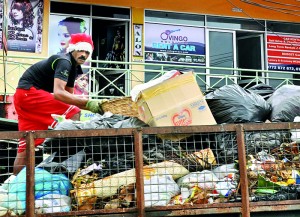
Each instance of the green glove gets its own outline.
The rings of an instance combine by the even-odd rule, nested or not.
[[[104,113],[101,107],[101,105],[103,102],[103,100],[89,100],[86,105],[86,108],[90,111],[94,113],[104,114],[102,113]]]

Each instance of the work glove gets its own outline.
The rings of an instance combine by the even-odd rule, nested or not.
[[[104,113],[101,107],[101,104],[108,101],[107,99],[99,100],[91,99],[93,100],[89,100],[86,105],[86,108],[90,111],[94,113],[104,114],[102,113]]]

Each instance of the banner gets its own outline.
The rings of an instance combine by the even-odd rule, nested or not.
[[[11,51],[29,52],[36,53],[41,53],[42,49],[42,35],[43,13],[44,7],[43,0],[25,0],[21,1],[15,0],[8,0],[7,10],[8,16],[8,35],[7,40],[8,50]]]
[[[268,68],[269,70],[280,71],[291,71],[300,72],[300,36],[279,35],[269,34],[267,36],[267,44],[268,64]]]
[[[205,33],[204,28],[181,26],[161,24],[149,23],[145,23],[145,62],[163,62],[172,63],[200,65],[205,65]]]

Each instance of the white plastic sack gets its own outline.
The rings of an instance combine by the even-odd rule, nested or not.
[[[144,189],[145,207],[160,206],[164,206],[168,205],[172,197],[180,193],[180,191],[179,187],[175,181],[173,179],[171,175],[167,174],[163,174],[161,175],[155,175],[148,177],[144,177]]]
[[[156,79],[150,81],[146,83],[137,85],[133,87],[130,93],[131,96],[133,101],[137,101],[138,96],[141,91],[148,88],[160,83],[161,83],[166,80],[169,79],[177,73],[179,72],[176,70],[172,70],[170,71],[169,71],[164,74]]]
[[[291,131],[290,129],[291,135],[291,140],[298,143],[300,142],[300,129],[292,129]],[[294,122],[300,122],[300,116],[296,116],[294,119]]]
[[[214,174],[219,178],[217,179],[223,179],[223,178],[228,176],[230,174],[238,174],[239,171],[233,167],[235,167],[235,164],[233,163],[231,164],[225,164],[215,168],[215,169],[212,170]]]
[[[69,212],[71,209],[71,198],[65,195],[55,194],[48,194],[36,200],[35,201],[35,207],[36,213],[46,213],[65,212]]]
[[[185,176],[184,176],[177,180],[177,184],[181,187],[185,187],[192,188],[193,186],[197,186],[203,189],[215,189],[216,184],[219,180],[217,176],[211,171],[207,170],[204,170],[200,172],[193,172]]]

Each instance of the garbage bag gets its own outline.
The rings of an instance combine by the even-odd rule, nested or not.
[[[272,87],[266,84],[261,83],[256,85],[255,85],[247,89],[248,90],[257,94],[261,96],[266,100],[271,97],[271,96],[275,91],[276,90]]]
[[[236,84],[224,86],[210,93],[205,96],[210,109],[218,124],[227,123],[234,123],[257,122],[262,122],[266,121],[271,111],[271,107],[267,101],[261,96],[253,92],[245,90]]]
[[[58,138],[47,138],[43,144],[46,153],[52,153],[56,151],[60,153],[60,161],[66,160],[66,156],[73,155],[80,151],[84,148],[86,153],[86,154],[95,153],[104,153],[110,150],[110,152],[123,151],[124,153],[124,144],[133,144],[132,138],[128,137],[101,137],[101,139],[98,137],[79,137],[77,138],[69,138],[65,140]],[[78,121],[66,120],[59,123],[54,130],[67,130],[90,129],[109,129],[128,128],[147,127],[149,126],[136,117],[132,117],[114,114],[107,112],[104,115],[96,114],[91,120],[87,121]],[[126,151],[131,151],[133,146],[125,145]],[[97,155],[94,161],[100,160],[101,155]]]
[[[53,161],[55,157],[57,152],[55,152],[38,165],[35,167],[39,168],[42,168],[46,170],[51,173],[58,172],[64,173],[66,172],[71,173],[75,173],[77,170],[81,165],[84,159],[85,155],[85,154],[84,150],[81,150],[81,151],[74,155],[73,155],[66,160],[60,163],[59,162],[55,162]]]
[[[267,100],[270,104],[272,108],[272,110],[270,116],[270,120],[273,122],[293,122],[293,121],[296,116],[300,116],[300,86],[290,85],[284,85],[276,90],[271,97]]]
[[[247,155],[256,155],[259,151],[266,150],[271,150],[280,146],[282,143],[287,141],[289,136],[289,131],[283,131],[279,132],[275,131],[268,131],[264,132],[245,132],[245,142]],[[219,133],[221,134],[216,134],[214,140],[212,138],[212,144],[214,153],[217,160],[219,164],[229,164],[233,162],[238,159],[238,148],[236,139],[236,135],[233,133]]]
[[[71,187],[71,184],[69,180],[65,175],[59,174],[51,174],[45,170],[39,168],[35,168],[35,199],[38,199],[48,194],[53,194],[68,195]],[[20,171],[14,180],[10,183],[8,191],[8,200],[1,203],[0,206],[10,209],[19,214],[24,213],[26,208],[26,167]]]

